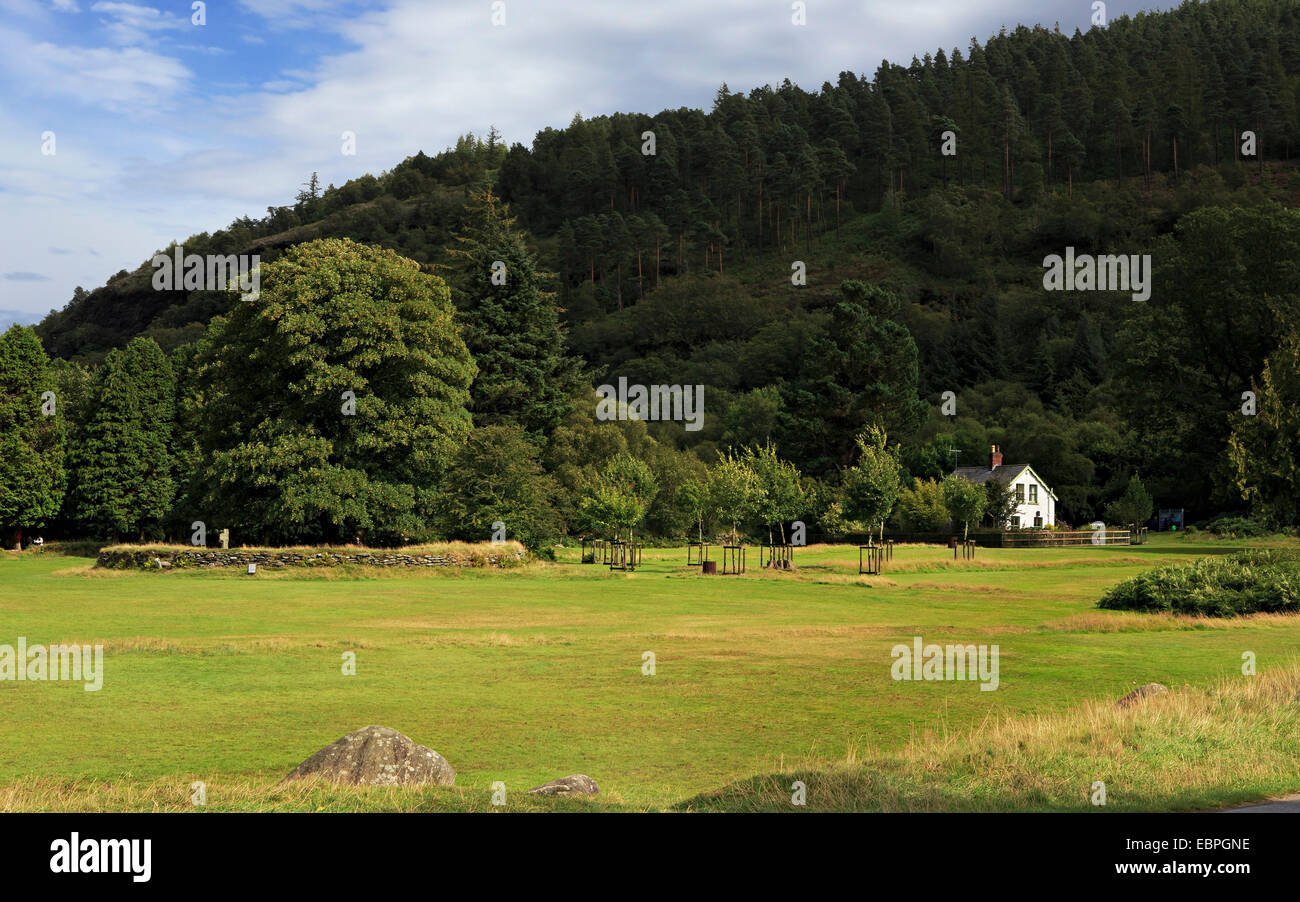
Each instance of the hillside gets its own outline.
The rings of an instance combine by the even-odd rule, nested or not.
[[[622,375],[634,382],[705,384],[710,416],[698,434],[652,423],[656,438],[710,460],[714,449],[773,438],[804,469],[825,476],[838,461],[800,443],[812,415],[842,281],[851,278],[887,289],[902,301],[897,316],[917,345],[917,393],[933,406],[924,422],[900,418],[895,427],[910,476],[937,476],[951,468],[951,448],[973,464],[996,442],[1014,459],[1031,461],[1056,489],[1068,522],[1091,520],[1139,470],[1162,507],[1187,507],[1191,517],[1238,506],[1222,464],[1229,415],[1277,342],[1277,315],[1252,288],[1253,281],[1283,304],[1295,296],[1297,276],[1279,265],[1300,241],[1291,143],[1300,135],[1300,4],[1219,1],[1115,21],[1081,34],[1022,27],[903,64],[882,64],[871,77],[844,72],[812,93],[788,82],[737,94],[722,85],[712,109],[600,116],[541,131],[529,147],[469,135],[436,157],[419,152],[386,172],[299,194],[295,203],[183,241],[186,253],[258,253],[267,263],[295,244],[327,236],[377,244],[436,269],[462,225],[467,190],[486,181],[511,205],[552,281],[571,344],[594,383]],[[154,292],[148,262],[73,300],[37,328],[50,355],[93,364],[137,335],[151,336],[168,352],[192,342],[231,302],[220,292]],[[1044,292],[1042,259],[1069,247],[1090,253],[1153,254],[1157,291],[1136,306],[1127,292]],[[1182,290],[1190,261],[1207,248],[1238,265],[1195,281],[1195,297]],[[1241,132],[1254,131],[1261,154],[1241,157]],[[939,412],[942,391],[959,399],[955,418]],[[791,267],[806,264],[807,285],[791,285]],[[945,133],[955,136],[956,154],[944,155]]]

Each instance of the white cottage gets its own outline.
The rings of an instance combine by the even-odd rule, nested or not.
[[[1011,489],[1017,500],[1017,506],[1010,520],[1011,529],[1054,526],[1057,498],[1040,476],[1027,464],[1003,464],[1000,447],[994,444],[991,448],[989,467],[960,467],[955,470],[955,475],[981,485],[993,478]]]

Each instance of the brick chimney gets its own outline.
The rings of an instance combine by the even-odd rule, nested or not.
[[[991,445],[990,465],[990,469],[995,469],[1001,465],[1003,461],[1003,457],[998,445]]]

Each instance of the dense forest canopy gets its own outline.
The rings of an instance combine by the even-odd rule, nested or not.
[[[1295,319],[1300,241],[1291,146],[1300,146],[1300,2],[1217,0],[1124,18],[1075,34],[1024,26],[899,65],[883,61],[870,77],[845,71],[813,92],[787,82],[740,93],[721,85],[711,109],[585,117],[538,133],[529,147],[469,134],[435,157],[419,152],[388,171],[321,189],[314,174],[289,205],[183,241],[187,254],[257,254],[270,265],[310,241],[341,238],[390,250],[447,280],[463,337],[479,367],[467,404],[477,428],[492,428],[555,498],[553,509],[529,514],[535,533],[581,529],[578,494],[623,454],[648,463],[659,487],[644,516],[652,531],[677,534],[698,524],[671,499],[723,451],[770,444],[809,480],[807,520],[832,515],[834,489],[857,458],[864,429],[879,424],[899,448],[905,480],[939,478],[1000,444],[1010,460],[1030,462],[1058,493],[1062,519],[1078,524],[1102,515],[1139,474],[1159,507],[1187,507],[1192,518],[1243,508],[1250,496],[1227,453],[1243,400]],[[109,353],[145,337],[172,355],[179,397],[175,460],[187,460],[185,410],[204,394],[185,361],[235,360],[218,346],[245,317],[225,291],[154,291],[148,262],[52,312],[37,328],[73,417],[90,417],[100,383],[85,368],[122,364]],[[695,433],[676,423],[591,424],[590,386],[622,376],[633,382],[706,385],[706,427]],[[1151,300],[1137,303],[1128,292],[1050,292],[1043,289],[1043,258],[1069,248],[1092,254],[1152,255],[1155,273]],[[490,260],[506,260],[524,279],[499,291],[475,276]],[[483,468],[499,456],[479,440],[460,459]],[[384,499],[406,511],[438,502]]]

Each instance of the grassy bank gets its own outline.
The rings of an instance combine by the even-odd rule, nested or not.
[[[690,811],[793,811],[791,784],[800,780],[806,785],[806,810],[846,812],[1038,811],[1179,811],[1209,809],[1293,792],[1300,787],[1300,663],[1263,674],[1229,677],[1207,687],[1182,687],[1123,710],[1108,701],[1092,701],[1066,712],[993,721],[966,732],[927,732],[891,753],[851,754],[839,762],[805,762],[786,771],[741,781],[683,802],[678,809]],[[1095,782],[1105,783],[1105,805],[1094,806]]]

